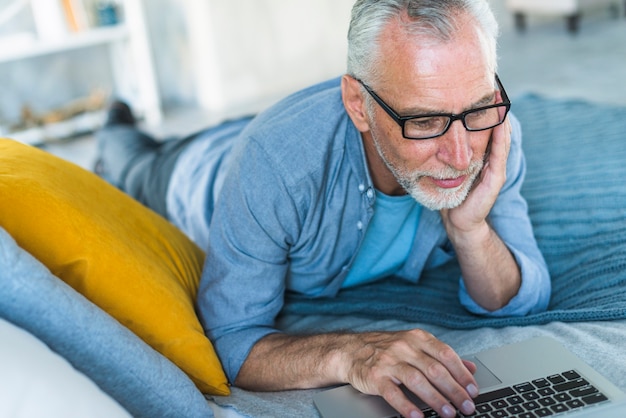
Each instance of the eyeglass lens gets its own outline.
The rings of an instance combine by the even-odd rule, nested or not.
[[[404,124],[404,136],[414,138],[423,138],[437,136],[445,132],[452,120],[449,116],[425,116],[406,120]],[[473,131],[485,130],[493,127],[501,123],[503,118],[499,109],[503,105],[484,109],[479,109],[464,113],[463,121],[466,129]]]

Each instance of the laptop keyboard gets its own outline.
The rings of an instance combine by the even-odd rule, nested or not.
[[[552,416],[608,400],[608,398],[573,369],[560,374],[551,375],[546,377],[484,393],[475,398],[476,412],[469,417],[480,418],[497,418],[502,417],[535,418]],[[426,417],[440,417],[437,413],[431,409],[423,410]],[[466,415],[459,414],[458,417],[466,417]]]

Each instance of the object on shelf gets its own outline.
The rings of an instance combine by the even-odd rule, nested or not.
[[[74,32],[84,31],[92,26],[88,12],[88,9],[83,1],[84,0],[61,0],[68,26]]]
[[[109,26],[118,24],[121,20],[120,15],[120,8],[118,4],[113,1],[108,0],[106,1],[98,1],[96,4],[95,11],[97,24],[100,26]]]
[[[46,41],[62,38],[71,33],[80,32],[97,27],[115,25],[121,22],[121,7],[116,1],[110,0],[30,0],[37,35],[39,39]]]
[[[9,128],[5,135],[27,144],[39,144],[47,141],[64,139],[90,133],[102,126],[106,112],[105,107],[109,96],[102,90],[96,89],[89,96],[72,101],[56,109],[38,115],[27,105],[23,106],[19,123]]]
[[[162,115],[160,98],[151,54],[150,40],[147,35],[142,0],[70,0],[79,2],[86,9],[89,25],[89,29],[76,32],[69,29],[64,5],[73,5],[67,0],[5,0],[5,4],[0,7],[0,24],[8,22],[24,10],[33,14],[33,19],[16,19],[14,33],[7,33],[0,37],[0,65],[24,62],[33,58],[54,55],[60,58],[71,51],[96,47],[106,47],[109,57],[110,67],[108,72],[112,75],[113,85],[111,89],[118,97],[124,97],[132,102],[134,107],[149,125],[156,125],[161,122]],[[46,19],[34,19],[34,15],[46,17],[44,11],[48,7],[56,11],[48,16],[65,28],[65,35],[57,37],[46,37],[43,29],[37,31],[33,24],[36,20],[40,23]],[[15,124],[14,117],[6,121],[0,114],[0,135],[15,136],[18,131],[10,125]],[[103,1],[109,5],[104,8],[102,23],[107,26],[100,25],[96,16],[96,6]],[[7,97],[19,95],[10,83],[2,87],[8,91]],[[71,78],[71,73],[66,75],[53,71],[50,77]],[[35,123],[32,129],[37,130],[41,125]],[[97,80],[96,82],[108,83],[108,81]],[[31,129],[22,125],[23,130]],[[75,57],[66,57],[73,61]],[[40,27],[46,26],[43,22]]]

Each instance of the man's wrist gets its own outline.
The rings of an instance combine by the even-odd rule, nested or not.
[[[485,220],[480,223],[475,225],[470,229],[465,229],[457,228],[453,225],[446,225],[446,229],[448,237],[457,251],[469,250],[477,248],[483,248],[483,246],[488,244],[493,237],[493,230],[486,220]]]

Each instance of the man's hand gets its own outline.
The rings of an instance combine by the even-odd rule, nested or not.
[[[448,232],[470,233],[473,229],[482,227],[500,192],[506,180],[506,173],[507,161],[511,144],[511,126],[508,118],[504,123],[494,128],[486,154],[483,168],[473,187],[464,202],[459,206],[453,209],[445,209],[441,211],[441,215]]]
[[[341,383],[349,383],[363,393],[382,396],[389,404],[405,417],[422,417],[422,413],[405,395],[398,385],[403,384],[443,417],[455,417],[457,408],[467,415],[474,412],[472,397],[478,396],[477,384],[472,375],[476,370],[475,364],[460,359],[452,349],[427,332],[416,329],[407,331],[389,332],[374,332],[354,334],[326,334],[307,336],[290,336],[282,334],[272,334],[259,341],[254,347],[243,366],[236,380],[236,385],[250,390],[279,390],[318,387]]]

